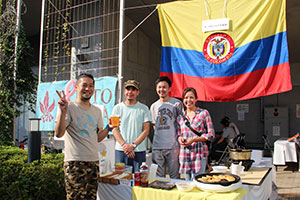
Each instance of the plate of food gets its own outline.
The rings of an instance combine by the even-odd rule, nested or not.
[[[169,190],[177,186],[173,183],[164,181],[154,180],[156,181],[154,181],[148,185],[151,186],[149,187],[160,189],[165,189]]]
[[[196,175],[193,181],[198,188],[202,190],[214,192],[228,192],[233,191],[241,187],[242,183],[242,182],[239,176],[233,174],[227,173],[206,173],[202,174]]]

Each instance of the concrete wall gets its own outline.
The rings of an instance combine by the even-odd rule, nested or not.
[[[138,99],[142,102],[149,106],[155,101],[158,97],[155,90],[155,80],[159,77],[160,69],[160,58],[161,50],[160,46],[156,46],[144,32],[139,29],[137,29],[126,39],[124,44],[123,65],[123,81],[130,79],[135,79],[141,83],[141,90]],[[130,19],[126,17],[125,22],[125,32],[124,36],[133,29],[135,25]]]
[[[296,104],[300,104],[300,87],[299,83],[300,69],[299,63],[291,63],[291,72],[293,88],[292,90],[287,92],[253,99],[243,101],[233,102],[200,102],[199,105],[204,108],[208,109],[210,113],[213,120],[216,131],[221,131],[222,127],[220,121],[224,116],[228,116],[233,122],[237,124],[241,132],[246,134],[246,142],[248,146],[255,148],[263,148],[263,141],[262,136],[264,133],[264,107],[288,107],[288,133],[281,133],[282,136],[286,136],[290,137],[296,134],[300,129],[300,118],[296,118]],[[249,113],[245,113],[245,121],[238,121],[238,114],[236,108],[236,104],[249,104]],[[268,135],[269,138],[272,142],[272,136]]]
[[[200,102],[200,107],[204,108],[208,110],[212,118],[215,129],[215,131],[222,131],[222,127],[220,123],[221,119],[225,116],[228,116],[231,120],[233,122],[237,125],[241,133],[246,133],[246,142],[252,145],[252,142],[256,146],[261,146],[263,143],[261,136],[262,136],[264,128],[262,121],[263,113],[261,106],[262,102],[261,99],[258,98],[256,99],[249,100],[237,102]],[[249,112],[244,114],[244,120],[239,122],[238,117],[237,108],[237,104],[249,104]]]

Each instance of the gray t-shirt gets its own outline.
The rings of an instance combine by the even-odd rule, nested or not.
[[[233,128],[229,127],[225,128],[224,127],[222,137],[226,138],[226,142],[229,143],[231,139],[233,139],[236,135],[236,134]]]
[[[181,101],[175,98],[170,97],[167,102],[162,102],[158,100],[150,106],[150,111],[152,119],[152,123],[155,124],[155,129],[153,141],[152,149],[170,149],[178,147],[177,134],[176,132],[177,128],[177,116],[182,113],[183,109],[183,106]]]
[[[65,140],[65,154],[64,161],[95,161],[99,160],[98,152],[97,151],[98,147],[97,134],[97,129],[103,129],[103,122],[101,110],[97,107],[93,105],[90,106],[90,108],[86,109],[82,107],[78,104],[74,102],[70,102],[68,108],[66,116],[66,132],[64,136]]]

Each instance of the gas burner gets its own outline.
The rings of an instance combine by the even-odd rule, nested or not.
[[[228,168],[232,163],[236,164],[240,164],[238,163],[242,162],[242,166],[246,167],[245,168],[245,171],[248,171],[251,167],[253,162],[256,162],[253,160],[233,160],[231,159],[228,163]]]

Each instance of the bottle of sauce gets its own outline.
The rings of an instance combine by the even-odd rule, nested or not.
[[[142,187],[148,187],[148,167],[146,163],[147,162],[143,162],[141,166],[140,167],[140,183]]]
[[[135,172],[134,175],[134,185],[137,186],[141,186],[141,178],[140,180],[141,176],[140,178],[140,172]]]

